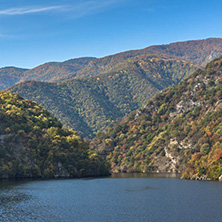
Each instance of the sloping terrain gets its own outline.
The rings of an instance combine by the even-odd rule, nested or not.
[[[107,175],[109,172],[109,166],[96,155],[96,154],[89,150],[88,143],[72,131],[63,128],[61,123],[44,109],[37,104],[29,100],[25,100],[15,94],[1,91],[0,94],[0,179],[5,178],[18,178],[59,177],[73,177],[94,176]]]
[[[198,68],[191,63],[152,56],[139,56],[121,63],[110,71],[97,76],[83,79],[74,79],[59,83],[51,83],[30,81],[21,83],[9,89],[17,93],[23,97],[37,102],[42,105],[60,120],[62,123],[79,132],[86,137],[93,137],[97,131],[102,129],[119,118],[121,118],[127,114],[145,104],[146,101],[155,95],[158,91],[171,85],[176,84],[192,72]]]
[[[24,77],[20,79],[22,80],[20,81],[33,80],[44,81],[53,82],[57,82],[63,80],[69,79],[70,74],[73,78],[79,77],[77,78],[83,78],[88,76],[89,75],[83,73],[81,74],[77,74],[78,71],[86,67],[90,62],[95,60],[97,58],[89,57],[84,57],[82,58],[72,59],[62,62],[52,62],[46,63],[35,68],[29,70],[24,73]]]
[[[169,59],[181,60],[185,61],[190,62],[198,66],[203,68],[207,63],[216,58],[222,55],[222,38],[210,38],[210,39],[179,42],[163,45],[156,45],[145,48],[144,49],[127,51],[97,59],[90,62],[88,66],[83,69],[79,71],[77,75],[94,76],[108,71],[120,63],[124,62],[130,58],[133,58],[137,56],[145,55],[149,55],[165,57]],[[68,78],[76,77],[71,74]]]
[[[0,68],[0,90],[2,90],[12,86],[19,82],[24,75],[25,71],[27,71],[27,69],[23,69],[14,67],[3,67],[5,68]]]
[[[118,124],[113,127],[108,128],[106,133],[99,132],[91,144],[92,148],[97,150],[100,154],[111,162],[113,171],[133,171],[148,172],[152,171],[157,172],[183,172],[183,177],[189,179],[218,179],[222,173],[222,56],[208,64],[204,70],[198,70],[179,84],[169,88],[157,95],[143,107],[132,113],[125,118]]]
[[[64,62],[50,62],[39,66],[32,69],[25,69],[13,67],[8,67],[0,68],[0,90],[3,90],[12,86],[20,82],[22,82],[28,80],[35,80],[52,82],[56,82],[61,80],[68,79],[71,74],[72,78],[78,77],[79,78],[83,78],[88,76],[88,74],[84,75],[84,73],[77,74],[78,71],[86,67],[89,63],[95,59],[96,58],[90,57],[85,57],[83,58],[71,59]]]

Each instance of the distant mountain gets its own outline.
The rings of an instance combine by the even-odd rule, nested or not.
[[[76,77],[81,78],[89,76],[83,73],[81,74],[77,74],[78,71],[81,70],[87,66],[90,62],[95,60],[97,58],[89,57],[82,57],[84,58],[71,59],[64,62],[52,62],[46,63],[35,68],[31,69],[26,72],[25,73],[23,78],[21,78],[21,81],[32,80],[55,82],[68,79],[71,74],[72,78]]]
[[[138,50],[134,51],[134,54],[153,54],[162,56],[166,56],[170,58],[188,61],[203,67],[212,60],[222,55],[222,38],[208,38],[210,39],[200,40],[195,40],[182,42],[178,42],[164,45],[151,46],[147,48],[140,50]]]
[[[63,62],[52,62],[41,65],[35,68],[31,69],[27,71],[18,79],[16,79],[16,82],[10,82],[6,79],[2,79],[1,85],[3,86],[0,89],[4,89],[11,86],[20,81],[33,80],[42,81],[57,82],[66,80],[74,78],[82,78],[99,75],[105,72],[108,72],[120,63],[121,63],[131,58],[144,55],[148,56],[149,55],[164,57],[170,59],[187,61],[192,63],[200,67],[203,67],[209,62],[213,59],[218,57],[222,55],[222,38],[209,38],[211,39],[189,41],[172,43],[172,44],[161,45],[151,46],[143,49],[127,51],[97,59],[92,57],[87,57],[83,58],[73,59]],[[0,79],[2,74],[0,70]]]
[[[156,56],[138,56],[119,63],[115,67],[104,73],[97,76],[81,79],[74,79],[58,83],[52,83],[29,81],[21,83],[9,89],[17,93],[25,98],[30,99],[39,103],[56,116],[64,124],[81,133],[82,136],[93,137],[97,131],[105,128],[106,126],[143,105],[160,90],[172,85],[176,84],[191,73],[198,68],[194,64],[183,61],[168,59]]]
[[[25,100],[15,94],[8,92],[0,91],[0,102],[1,106],[0,111],[0,179],[5,178],[35,178],[42,177],[46,178],[51,177],[73,177],[94,176],[107,175],[109,172],[109,166],[103,161],[96,154],[89,150],[88,143],[77,135],[72,131],[62,128],[62,124],[58,121],[45,110],[37,104],[29,100]]]
[[[57,82],[65,79],[65,80],[70,78],[70,74],[73,78],[83,78],[88,76],[88,74],[85,75],[84,73],[77,74],[77,72],[87,66],[91,61],[95,60],[95,58],[91,57],[85,57],[83,58],[71,59],[64,62],[54,62],[46,63],[35,68],[31,69],[25,69],[13,67],[5,67],[0,69],[0,90],[2,90],[10,87],[20,82],[22,82],[28,80],[37,80],[42,81]]]
[[[169,88],[157,95],[143,107],[133,112],[126,117],[118,124],[113,127],[108,128],[106,133],[99,132],[91,144],[92,148],[96,150],[105,158],[111,162],[113,171],[119,171],[128,172],[133,171],[148,172],[152,171],[157,172],[183,172],[183,178],[192,179],[210,179],[217,180],[222,174],[222,75],[222,56],[208,64],[204,70],[199,69],[179,84]]]
[[[24,74],[27,69],[23,69],[14,67],[3,67],[5,68],[0,68],[0,90],[2,90],[14,85],[20,81]]]
[[[88,66],[78,72],[78,75],[93,76],[97,75],[101,73],[106,72],[120,63],[130,58],[133,58],[137,56],[146,55],[151,55],[165,57],[169,59],[181,60],[193,63],[200,67],[204,68],[205,65],[212,60],[222,55],[222,38],[210,38],[210,39],[179,42],[163,45],[156,45],[145,48],[144,49],[127,51],[97,59],[90,62]],[[69,76],[72,78],[72,75]]]

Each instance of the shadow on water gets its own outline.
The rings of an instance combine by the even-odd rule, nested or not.
[[[156,188],[148,186],[146,186],[136,189],[126,189],[126,192],[142,192],[148,190],[156,190]]]
[[[10,205],[12,203],[18,203],[22,201],[29,200],[31,199],[31,195],[29,195],[22,193],[15,191],[17,192],[12,191],[14,192],[9,192],[1,194],[0,195],[0,205],[2,206],[6,205]]]
[[[177,173],[115,173],[111,175],[110,178],[180,178],[181,176],[181,174]]]
[[[19,186],[31,181],[33,180],[0,180],[0,190],[5,189],[9,189],[15,186]]]
[[[0,206],[2,207],[6,206],[10,206],[10,204],[13,204],[18,203],[22,201],[28,200],[32,197],[20,191],[23,189],[21,187],[22,185],[27,183],[27,181],[1,181],[0,184]]]
[[[108,178],[119,179],[123,179],[132,178],[134,179],[141,178],[139,179],[144,178],[180,178],[181,176],[181,174],[173,173],[114,173]],[[148,186],[141,186],[143,187],[129,188],[125,189],[126,192],[142,192],[150,190],[157,190],[157,188],[156,187]]]

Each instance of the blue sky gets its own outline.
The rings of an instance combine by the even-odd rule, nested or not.
[[[101,57],[123,51],[144,48],[151,45],[158,44],[164,44],[179,41],[202,39],[213,37],[222,37],[222,1],[218,0],[186,0],[182,1],[176,0],[70,0],[9,0],[0,0],[0,67],[11,66],[24,67],[31,68],[43,63],[51,61],[63,61],[72,58],[87,56]]]

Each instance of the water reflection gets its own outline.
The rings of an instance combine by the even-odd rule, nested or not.
[[[147,190],[156,189],[156,188],[148,186],[142,186],[144,187],[140,187],[136,189],[126,189],[127,192],[142,192]]]
[[[15,181],[2,181],[4,182],[0,182],[0,203],[1,207],[6,205],[9,206],[13,201],[13,204],[17,203],[21,201],[27,200],[31,198],[31,195],[25,194],[26,193],[19,191],[23,188],[22,187],[21,185],[27,183],[24,181],[17,182]],[[20,189],[17,189],[18,188]]]
[[[0,213],[1,217],[0,221],[16,221],[14,220],[21,221],[25,220],[24,221],[28,218],[25,211],[27,207],[21,207],[22,205],[25,206],[27,202],[33,199],[31,194],[29,194],[25,188],[23,190],[23,184],[27,184],[26,183],[25,181],[19,181],[21,182],[15,181],[3,181],[5,182],[0,182]]]
[[[110,176],[112,178],[180,178],[181,176],[181,174],[177,173],[115,173]]]

